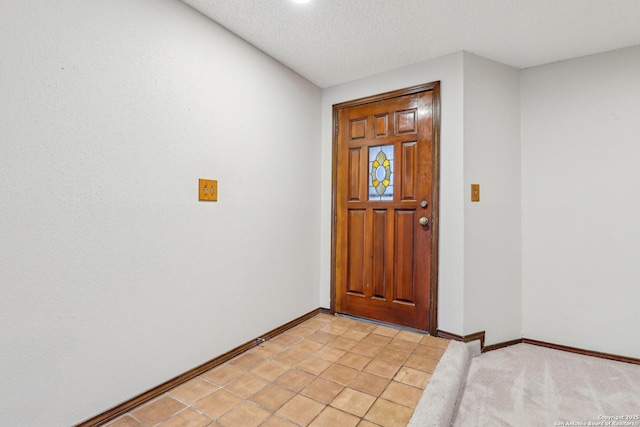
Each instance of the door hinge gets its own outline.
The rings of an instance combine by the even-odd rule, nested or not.
[[[335,135],[337,138],[339,131],[339,123],[337,120],[335,123]]]

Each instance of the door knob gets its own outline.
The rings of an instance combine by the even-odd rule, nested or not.
[[[419,220],[419,224],[424,226],[428,224],[428,218],[426,217],[421,217]]]

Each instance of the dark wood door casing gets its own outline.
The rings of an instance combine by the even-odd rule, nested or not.
[[[334,105],[333,110],[334,129],[333,142],[331,306],[332,313],[346,304],[337,293],[337,271],[340,271],[341,286],[346,286],[349,295],[367,295],[370,301],[382,301],[389,296],[389,271],[393,276],[393,298],[400,311],[417,302],[427,309],[418,315],[427,317],[419,323],[433,335],[437,329],[437,303],[438,253],[440,84],[435,82]],[[345,181],[345,170],[366,170],[369,160],[361,148],[383,143],[396,144],[400,175],[395,177],[397,195],[392,200],[371,206],[366,196],[368,183],[361,179],[352,179],[338,187],[338,180]],[[411,124],[416,115],[429,117],[417,125],[423,127],[420,133],[427,138],[419,144],[412,142]],[[429,285],[425,295],[413,295],[414,289],[409,285],[419,274],[425,274]],[[406,324],[401,314],[395,317],[389,304],[375,305],[375,311],[386,312],[383,317],[393,323]],[[418,217],[428,215],[429,227],[416,227]],[[355,307],[356,315],[360,312],[358,306],[364,299],[350,298],[350,307]],[[418,108],[402,108],[409,98],[414,105],[423,104]],[[429,209],[421,209],[419,203],[425,198],[429,199]],[[382,253],[384,246],[393,247],[393,255]],[[387,116],[379,109],[386,106],[394,112]],[[337,210],[346,208],[344,200],[348,200],[349,210],[339,214]],[[347,249],[352,255],[348,259],[339,253]],[[340,130],[343,151],[338,156]],[[366,263],[370,259],[380,259],[382,263]],[[393,130],[393,135],[384,135],[387,129]],[[339,215],[342,219],[339,231],[337,223]],[[344,146],[346,139],[349,144],[348,154]],[[344,228],[348,228],[349,237],[345,238]],[[368,118],[359,122],[358,114]],[[425,253],[427,260],[415,255]],[[398,241],[393,237],[390,233],[398,233]],[[344,129],[345,123],[349,124],[349,129]],[[367,142],[367,138],[376,140]]]

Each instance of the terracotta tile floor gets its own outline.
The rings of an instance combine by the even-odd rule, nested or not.
[[[222,426],[226,427],[281,426],[341,427],[366,426],[406,426],[423,391],[448,344],[448,340],[348,318],[320,314],[181,386],[109,423],[108,427],[183,427]]]

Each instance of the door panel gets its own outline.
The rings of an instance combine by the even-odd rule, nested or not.
[[[417,123],[416,116],[417,110],[415,109],[410,110],[395,112],[396,122],[396,135],[410,133],[416,133],[417,129],[416,125]]]
[[[349,149],[349,174],[348,172],[349,179],[349,197],[348,195],[350,201],[360,201],[361,199],[360,176],[359,171],[361,166],[360,165],[361,161],[360,156],[361,149],[355,148],[357,149]]]
[[[438,249],[434,239],[434,226],[437,222],[437,188],[434,173],[437,169],[437,143],[434,122],[439,86],[435,84],[413,93],[397,94],[334,107],[337,129],[334,158],[334,234],[333,259],[334,265],[333,302],[335,311],[425,330],[430,328],[434,314],[430,304],[435,295],[434,270],[432,263]],[[419,223],[420,217],[426,217],[429,222],[425,226]]]
[[[375,137],[378,138],[387,136],[388,132],[388,114],[384,114],[382,115],[378,115],[374,117],[375,123]]]
[[[395,254],[396,272],[394,284],[394,301],[397,301],[411,304],[415,303],[414,295],[415,281],[415,265],[414,260],[415,256],[414,231],[416,220],[414,211],[396,211],[396,221],[395,236],[396,240],[395,247]]]
[[[348,212],[349,217],[348,224],[349,247],[348,282],[347,292],[350,294],[364,296],[365,294],[365,276],[367,267],[365,259],[366,244],[364,240],[366,235],[365,222],[366,211],[362,210],[352,210]]]
[[[402,144],[402,158],[403,172],[401,185],[402,191],[402,201],[416,201],[417,179],[417,145],[415,141]]]

